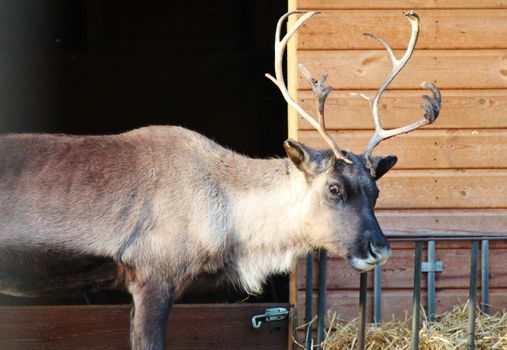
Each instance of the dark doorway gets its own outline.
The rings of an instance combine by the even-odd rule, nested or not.
[[[283,156],[282,142],[287,136],[286,104],[264,73],[273,71],[273,38],[277,18],[288,9],[285,1],[152,1],[148,2],[109,0],[56,0],[38,1],[0,1],[0,132],[41,132],[83,134],[99,134],[116,133],[151,124],[168,124],[181,125],[200,132],[234,150],[255,157]],[[276,277],[259,299],[265,301],[288,301],[287,276]],[[241,293],[225,289],[212,294],[187,296],[187,301],[214,301],[243,298]]]

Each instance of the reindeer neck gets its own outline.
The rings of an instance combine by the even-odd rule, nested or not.
[[[220,188],[227,200],[227,228],[233,235],[232,239],[244,242],[249,241],[250,246],[276,245],[281,244],[290,245],[295,240],[301,240],[301,214],[307,194],[308,185],[304,175],[288,158],[262,159],[250,158],[224,148],[212,141],[197,134],[193,133],[191,139],[192,150],[198,157],[202,163],[202,168],[207,169],[211,173],[206,177],[213,180]]]
[[[236,178],[234,182],[230,184],[233,204],[234,220],[234,230],[239,240],[249,242],[249,246],[265,247],[270,246],[280,250],[282,245],[287,247],[301,243],[302,237],[301,221],[304,204],[307,194],[307,182],[303,174],[287,159],[271,159],[265,160],[242,157],[236,160],[236,169],[240,169],[241,176]]]
[[[231,196],[232,226],[234,253],[237,257],[235,269],[237,273],[236,282],[244,288],[248,293],[258,293],[262,291],[262,284],[270,274],[288,272],[293,266],[297,256],[301,256],[310,250],[310,241],[305,239],[304,232],[301,226],[305,201],[307,197],[307,183],[303,174],[287,159],[277,159],[265,160],[243,158],[236,159],[234,168],[242,175],[229,185],[229,192]]]

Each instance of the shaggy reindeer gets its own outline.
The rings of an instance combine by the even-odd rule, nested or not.
[[[36,296],[78,293],[108,288],[126,288],[132,295],[131,343],[133,349],[163,349],[166,320],[173,301],[195,277],[205,273],[219,273],[251,294],[260,292],[263,281],[270,273],[289,271],[296,258],[316,248],[324,248],[347,258],[354,268],[365,272],[390,257],[390,248],[372,212],[379,193],[375,182],[395,164],[397,157],[371,157],[372,150],[382,140],[434,121],[440,110],[440,94],[434,85],[425,84],[433,93],[422,106],[427,112],[419,122],[393,130],[382,130],[378,110],[381,94],[406,63],[414,48],[418,32],[418,17],[413,13],[406,14],[412,26],[412,34],[408,49],[400,60],[396,59],[390,47],[379,38],[372,36],[385,46],[392,60],[393,70],[373,99],[362,94],[370,103],[376,130],[363,155],[342,151],[326,132],[324,124],[324,102],[331,89],[324,87],[325,76],[319,82],[310,78],[318,103],[318,121],[305,112],[289,95],[282,76],[282,56],[288,41],[298,28],[315,13],[309,12],[302,16],[281,41],[280,34],[282,23],[291,13],[280,18],[276,32],[275,78],[270,76],[288,102],[321,133],[330,146],[331,151],[317,151],[293,140],[284,143],[288,159],[251,159],[228,150],[201,135],[180,127],[168,126],[147,127],[112,136],[79,136],[23,134],[2,136],[0,142],[0,292],[20,296]]]

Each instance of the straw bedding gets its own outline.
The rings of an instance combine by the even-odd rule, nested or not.
[[[419,350],[449,350],[466,349],[468,317],[468,304],[455,306],[453,310],[438,316],[436,322],[428,322],[424,314],[419,336]],[[411,320],[408,316],[404,322],[397,321],[383,322],[380,328],[368,323],[366,330],[366,350],[402,350],[411,348]],[[489,315],[477,310],[475,348],[478,350],[507,349],[507,313],[501,312]],[[336,313],[328,313],[326,337],[322,345],[323,350],[338,350],[357,349],[357,320],[346,322],[339,319]],[[304,348],[301,344],[297,344],[302,348]]]

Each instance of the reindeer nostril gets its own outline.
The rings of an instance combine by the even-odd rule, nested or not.
[[[374,249],[372,243],[370,242],[368,246],[368,251],[371,256],[376,259],[378,258],[378,256],[374,251]]]

